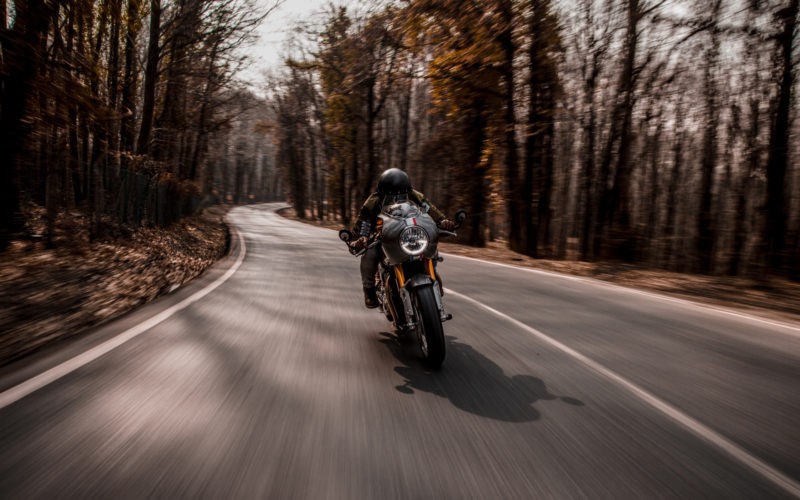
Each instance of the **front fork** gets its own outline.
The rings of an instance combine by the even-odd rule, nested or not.
[[[397,281],[399,293],[402,301],[407,328],[414,328],[418,322],[415,316],[415,309],[413,306],[410,293],[406,286],[406,281],[401,264],[394,266],[395,277]],[[443,301],[441,281],[435,271],[434,261],[431,259],[425,259],[424,263],[428,277],[433,281],[432,286],[437,307],[441,321],[444,322],[452,319],[452,315],[446,312]]]
[[[402,302],[405,315],[405,324],[406,328],[410,329],[414,329],[417,324],[415,314],[415,310],[412,303],[411,299],[410,294],[406,288],[400,288],[399,291]]]
[[[442,297],[441,292],[441,282],[435,282],[433,287],[434,295],[436,301],[440,316],[441,321],[444,322],[453,318],[452,314],[447,313],[444,306]]]

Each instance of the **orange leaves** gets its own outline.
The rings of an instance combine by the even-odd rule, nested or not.
[[[423,40],[428,44],[432,56],[428,69],[428,76],[431,80],[433,102],[436,107],[451,116],[470,108],[476,102],[486,103],[496,99],[501,95],[502,75],[499,69],[503,61],[502,48],[497,40],[498,17],[492,8],[493,2],[474,2],[457,6],[453,3],[433,0],[411,1],[407,14],[413,19],[406,24],[418,30],[417,40]],[[489,106],[490,109],[499,109],[499,106]]]

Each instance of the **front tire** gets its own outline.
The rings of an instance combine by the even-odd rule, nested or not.
[[[418,333],[423,364],[429,368],[436,369],[440,368],[445,358],[445,340],[441,321],[433,290],[429,285],[414,289],[413,296],[419,319]]]

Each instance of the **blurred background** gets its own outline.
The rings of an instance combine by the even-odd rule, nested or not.
[[[85,234],[88,242],[125,227],[166,226],[206,205],[289,199],[301,218],[350,224],[383,168],[407,169],[415,186],[447,213],[465,207],[470,215],[464,241],[478,247],[495,240],[520,253],[540,258],[624,262],[683,272],[800,278],[800,221],[797,131],[798,0],[427,0],[333,3],[177,0],[0,0],[0,246],[34,236],[51,247],[70,234]]]

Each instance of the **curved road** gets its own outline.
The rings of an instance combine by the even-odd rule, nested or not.
[[[402,498],[800,498],[800,329],[593,281],[447,256],[440,268],[447,288],[446,303],[456,318],[445,324],[449,351],[442,372],[426,372],[408,349],[396,345],[381,314],[363,308],[357,261],[348,254],[334,232],[283,219],[274,213],[277,204],[234,208],[228,218],[238,233],[231,255],[193,283],[102,328],[83,339],[0,375],[0,498]]]

